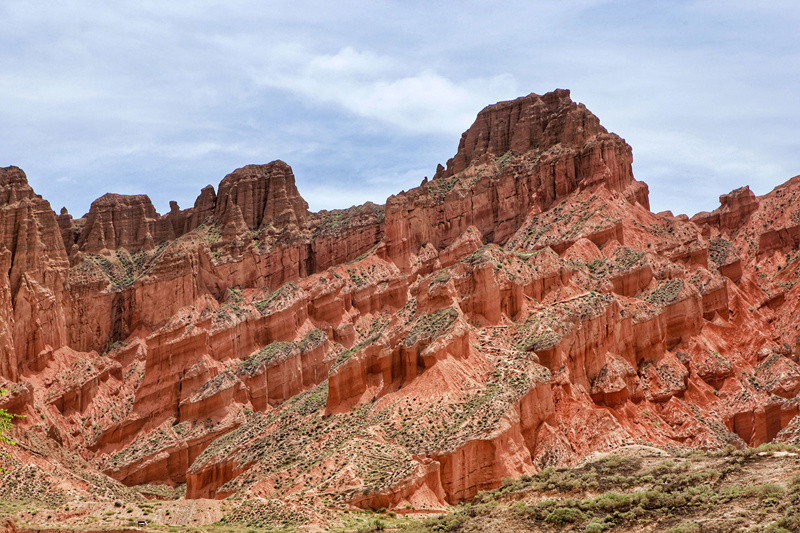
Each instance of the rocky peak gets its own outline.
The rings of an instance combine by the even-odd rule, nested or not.
[[[36,196],[35,193],[28,183],[27,178],[23,170],[15,166],[0,167],[0,204],[12,204],[18,201]]]
[[[122,247],[132,249],[140,249],[148,240],[152,240],[153,225],[159,216],[147,195],[124,195],[108,193],[93,202],[86,217],[86,222],[78,241],[79,248],[86,251],[93,252],[105,249],[113,249]]]
[[[226,220],[230,217],[228,212],[234,204],[238,206],[248,227],[253,229],[273,224],[278,227],[294,224],[302,224],[308,217],[308,206],[299,193],[295,184],[295,179],[290,166],[282,161],[277,160],[265,165],[250,165],[237,169],[222,180],[216,200],[215,217],[219,220]]]
[[[456,155],[448,161],[446,168],[439,166],[432,180],[418,187],[391,197],[386,202],[386,240],[389,257],[401,262],[420,246],[430,242],[437,248],[447,246],[469,226],[475,226],[487,241],[501,243],[510,237],[522,223],[531,207],[543,212],[561,199],[577,191],[601,187],[649,210],[648,186],[632,177],[632,148],[620,137],[607,131],[584,105],[572,101],[568,90],[556,90],[541,96],[534,94],[488,106],[480,112],[472,126],[462,135]]]
[[[699,213],[691,218],[695,223],[717,227],[720,231],[731,234],[737,232],[747,221],[753,212],[757,211],[759,204],[759,200],[748,186],[743,186],[719,197],[720,207],[710,213],[706,212]]]
[[[126,195],[111,193],[107,193],[93,202],[90,208],[90,215],[95,212],[124,209],[140,209],[151,218],[158,216],[148,196],[143,194],[131,195]]]
[[[735,206],[737,204],[746,204],[757,203],[755,195],[750,189],[749,186],[743,186],[719,197],[721,207],[728,208]]]
[[[34,263],[39,270],[45,269],[44,263],[52,259],[56,263],[63,258],[63,247],[57,237],[58,233],[55,214],[52,210],[50,204],[34,191],[28,183],[25,173],[19,167],[12,166],[0,169],[0,250],[4,246],[12,252],[15,265],[25,264],[27,269],[31,270]],[[52,257],[45,259],[46,255]]]
[[[720,223],[723,229],[730,231],[734,231],[746,221],[754,211],[758,210],[759,202],[754,193],[750,190],[749,186],[744,186],[720,197],[721,208]]]
[[[227,228],[227,234],[230,239],[243,232],[272,224],[279,228],[301,225],[305,223],[309,216],[307,203],[299,195],[291,168],[281,160],[264,165],[249,165],[236,170],[221,180],[218,195],[210,184],[202,189],[192,208],[182,211],[176,202],[170,202],[170,211],[163,216],[157,213],[149,197],[145,195],[125,195],[109,193],[94,201],[89,212],[84,218],[73,221],[67,212],[57,217],[67,251],[78,250],[88,252],[97,252],[104,249],[124,248],[133,251],[151,248],[155,244],[172,240],[198,227],[210,218]]]
[[[200,194],[195,201],[193,209],[191,209],[191,214],[188,222],[189,226],[187,229],[194,229],[201,225],[205,220],[214,215],[217,197],[213,186],[208,185],[202,189]]]
[[[79,235],[80,229],[68,211],[66,207],[61,207],[60,214],[56,215],[56,219],[67,254],[71,254],[73,247],[77,241]]]
[[[488,106],[480,112],[472,126],[462,135],[456,156],[448,162],[445,176],[458,173],[485,154],[502,155],[509,151],[518,155],[533,150],[544,150],[559,144],[581,148],[588,138],[608,132],[600,125],[599,119],[582,104],[571,101],[569,90],[558,89],[541,96],[532,93],[526,96]]]

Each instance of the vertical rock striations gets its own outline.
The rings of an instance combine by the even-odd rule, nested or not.
[[[691,218],[649,212],[647,186],[633,178],[631,148],[563,89],[540,96],[534,94],[485,108],[461,139],[456,155],[420,186],[376,203],[312,214],[297,190],[291,168],[281,161],[242,167],[203,189],[192,207],[159,215],[147,196],[104,195],[82,219],[53,212],[16,167],[0,169],[0,387],[9,389],[0,406],[31,414],[21,424],[57,449],[75,449],[97,469],[125,483],[186,484],[187,498],[267,495],[296,503],[430,509],[467,499],[507,478],[573,463],[593,452],[641,442],[670,447],[742,446],[795,437],[800,399],[800,330],[800,176],[758,198],[746,187],[720,197],[720,208]]]
[[[38,358],[48,349],[57,348],[66,343],[66,321],[63,311],[65,300],[64,284],[69,266],[60,229],[49,203],[33,192],[23,171],[15,167],[0,168],[0,261],[3,267],[0,277],[0,303],[3,317],[0,327],[0,374],[14,380],[19,370]]]
[[[557,90],[543,96],[531,95],[489,106],[480,112],[474,124],[462,135],[457,154],[438,170],[433,180],[416,189],[388,198],[386,220],[387,247],[390,257],[400,261],[425,243],[431,243],[438,248],[446,246],[469,226],[476,226],[488,241],[502,243],[516,230],[531,210],[542,211],[574,191],[601,186],[645,207],[649,206],[647,186],[633,179],[631,149],[623,139],[607,132],[585,107],[571,100],[567,90]]]
[[[293,173],[289,165],[281,161],[275,161],[266,165],[248,165],[236,170],[224,178],[220,184],[215,207],[215,217],[220,221],[231,216],[234,206],[238,206],[245,223],[250,229],[264,228],[270,225],[281,229],[293,225],[301,225],[308,217],[308,205],[301,197],[296,187]]]

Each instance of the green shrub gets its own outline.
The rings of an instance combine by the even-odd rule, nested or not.
[[[791,533],[791,531],[785,528],[778,526],[776,526],[772,525],[774,526],[769,526],[765,531],[765,533]]]
[[[597,498],[593,502],[593,507],[606,512],[610,512],[627,510],[631,505],[631,500],[629,496],[612,492],[603,495]]]
[[[550,512],[545,519],[546,522],[559,526],[585,521],[586,515],[580,509],[569,507],[559,507]]]
[[[593,518],[586,526],[585,533],[602,533],[602,532],[612,528],[615,524],[605,521],[606,519]]]
[[[754,487],[754,495],[763,500],[774,499],[778,500],[782,498],[785,492],[783,486],[776,484],[766,484]]]

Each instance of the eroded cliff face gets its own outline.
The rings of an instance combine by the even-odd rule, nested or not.
[[[529,214],[546,210],[555,202],[574,192],[599,185],[645,207],[649,206],[647,186],[633,179],[631,149],[624,140],[601,127],[598,119],[583,106],[572,101],[567,90],[558,90],[540,97],[534,94],[490,106],[481,111],[472,127],[462,136],[456,156],[447,162],[447,168],[440,167],[432,180],[415,189],[389,198],[386,205],[386,236],[387,252],[393,261],[402,264],[423,244],[430,243],[439,248],[446,246],[472,225],[477,228],[487,242],[504,243]]]
[[[3,267],[0,276],[0,309],[2,313],[0,328],[0,377],[17,380],[19,372],[36,365],[40,354],[49,346],[59,346],[67,342],[66,318],[63,312],[65,301],[65,282],[69,266],[55,215],[48,202],[35,194],[22,170],[16,167],[0,168],[0,263]]]
[[[257,229],[271,225],[280,228],[304,223],[308,215],[308,205],[301,197],[295,185],[291,168],[282,161],[276,161],[267,165],[249,165],[239,169],[225,177],[220,184],[215,210],[216,217],[221,221],[227,218],[239,218],[239,214],[234,214],[234,205],[240,209],[242,222],[250,229]]]
[[[488,106],[462,138],[457,153],[431,180],[378,204],[310,214],[285,162],[244,166],[202,191],[193,207],[158,215],[147,196],[105,195],[80,219],[55,214],[14,166],[0,171],[0,387],[10,390],[0,405],[29,416],[19,422],[19,435],[80,455],[86,466],[127,485],[185,483],[189,499],[270,493],[284,500],[337,506],[434,508],[464,500],[511,477],[575,462],[591,452],[631,444],[695,447],[744,446],[794,437],[800,392],[799,337],[800,177],[759,198],[745,187],[722,197],[720,209],[692,217],[650,213],[646,185],[633,179],[631,148],[563,90]],[[94,489],[60,484],[65,499]],[[43,480],[59,473],[41,463]],[[11,452],[25,461],[26,448]]]

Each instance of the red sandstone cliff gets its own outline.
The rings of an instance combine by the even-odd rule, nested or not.
[[[193,207],[158,215],[147,196],[107,195],[94,202],[87,216],[56,215],[15,167],[0,170],[0,383],[0,406],[30,415],[19,423],[21,437],[79,454],[91,467],[126,484],[184,484],[189,498],[268,493],[285,500],[318,501],[333,506],[432,508],[468,498],[507,477],[574,462],[591,452],[633,443],[694,447],[759,444],[779,437],[798,413],[800,385],[799,311],[800,177],[759,198],[746,187],[722,196],[720,209],[688,218],[650,212],[646,185],[633,179],[631,148],[563,90],[487,106],[461,139],[457,153],[430,181],[378,204],[310,214],[285,162],[244,166],[202,190]]]
[[[0,375],[16,381],[20,371],[30,366],[50,347],[64,345],[67,336],[66,319],[63,310],[65,299],[65,283],[69,266],[55,215],[48,202],[37,196],[28,184],[23,171],[15,167],[0,169],[0,261],[4,266],[0,280],[0,302],[2,313],[0,324]]]
[[[402,262],[426,242],[438,248],[446,246],[470,226],[475,226],[488,241],[501,243],[508,239],[529,213],[541,211],[573,192],[595,186],[601,186],[645,207],[649,206],[647,186],[633,179],[631,149],[624,140],[601,127],[598,119],[583,106],[572,101],[567,90],[558,90],[540,97],[534,94],[489,106],[479,113],[475,123],[462,136],[456,156],[448,162],[446,169],[440,168],[432,180],[415,189],[388,199],[386,209],[387,253],[396,262]]]
[[[308,207],[296,188],[291,168],[282,161],[276,161],[267,165],[249,165],[239,169],[225,177],[220,184],[215,210],[215,215],[220,222],[231,215],[233,205],[240,207],[243,222],[251,229],[256,229],[270,225],[283,229],[287,226],[301,224],[308,218]]]

